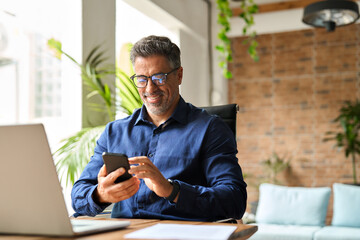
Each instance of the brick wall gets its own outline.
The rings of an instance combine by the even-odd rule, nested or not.
[[[360,97],[360,25],[352,25],[339,28],[330,34],[323,29],[317,29],[262,35],[258,36],[257,40],[259,44],[258,50],[260,58],[259,62],[252,61],[247,53],[247,47],[242,44],[243,38],[232,38],[232,45],[234,56],[234,60],[229,67],[234,76],[228,81],[229,87],[229,103],[237,103],[240,107],[237,122],[238,157],[248,184],[249,203],[258,199],[257,185],[265,175],[264,169],[260,163],[267,158],[274,152],[291,159],[289,169],[281,173],[278,178],[283,185],[312,187],[331,186],[335,182],[352,182],[352,169],[351,160],[344,157],[344,153],[333,148],[334,142],[322,142],[326,131],[337,129],[331,120],[335,118],[344,100],[354,100]],[[357,163],[358,179],[360,181],[360,158]]]

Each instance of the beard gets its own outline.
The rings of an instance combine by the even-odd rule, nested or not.
[[[171,98],[163,92],[159,90],[159,91],[156,92],[151,94],[145,93],[142,95],[142,99],[146,107],[147,111],[155,115],[161,115],[167,112],[172,106],[176,98],[176,94],[173,94]],[[151,97],[152,95],[157,96],[159,96],[160,99],[161,100],[155,103],[151,103],[147,101],[147,97]]]

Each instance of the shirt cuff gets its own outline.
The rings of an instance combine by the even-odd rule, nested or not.
[[[101,213],[106,207],[110,205],[110,203],[107,203],[99,204],[95,202],[92,196],[97,187],[97,185],[93,186],[92,186],[87,197],[87,200],[92,211],[95,215]]]
[[[180,186],[179,196],[176,203],[175,203],[177,208],[188,210],[193,208],[196,204],[196,197],[198,193],[194,187],[194,186],[188,184],[177,180],[175,180]]]

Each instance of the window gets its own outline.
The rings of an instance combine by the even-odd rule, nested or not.
[[[52,149],[56,148],[56,144],[63,138],[71,133],[80,129],[81,123],[81,87],[81,79],[77,68],[71,63],[67,63],[65,58],[61,61],[55,57],[46,44],[49,39],[54,38],[62,42],[64,50],[80,61],[81,51],[81,0],[3,0],[0,4],[0,82],[1,86],[0,95],[0,124],[9,124],[42,122],[45,126]],[[74,90],[78,94],[73,94]],[[63,17],[66,12],[66,18]]]

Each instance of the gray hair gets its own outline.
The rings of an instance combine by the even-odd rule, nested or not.
[[[151,56],[158,55],[166,57],[169,61],[171,67],[176,68],[181,66],[180,53],[180,49],[176,44],[172,43],[170,39],[166,37],[161,36],[157,36],[151,35],[152,36],[145,37],[136,42],[131,50],[130,55],[130,59],[131,59],[133,66],[137,57],[147,57]]]

